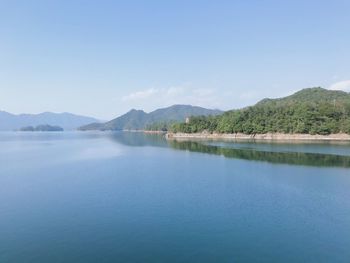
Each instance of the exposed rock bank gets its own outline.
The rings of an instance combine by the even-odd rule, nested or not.
[[[296,140],[301,141],[317,140],[322,141],[350,141],[350,135],[341,133],[341,134],[320,135],[300,134],[288,134],[278,133],[256,134],[245,134],[239,133],[235,134],[201,133],[167,133],[166,135],[167,139],[217,139],[240,140],[269,140],[288,141],[292,141]]]

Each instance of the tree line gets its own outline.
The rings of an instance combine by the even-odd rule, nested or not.
[[[311,89],[304,90],[304,93],[300,92],[293,96],[288,97],[284,99],[272,100],[265,100],[253,106],[238,110],[232,110],[218,116],[207,116],[191,117],[189,123],[175,123],[168,129],[173,132],[194,133],[202,132],[215,133],[236,133],[253,134],[276,133],[301,134],[316,134],[325,135],[339,133],[346,133],[350,134],[350,94],[334,91],[329,91],[318,88]]]

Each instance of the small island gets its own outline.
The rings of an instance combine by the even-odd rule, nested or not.
[[[19,130],[22,131],[28,131],[32,132],[41,131],[48,131],[52,132],[57,131],[64,131],[64,129],[62,127],[58,126],[53,126],[45,124],[46,125],[39,125],[35,127],[33,126],[29,126],[23,127]]]

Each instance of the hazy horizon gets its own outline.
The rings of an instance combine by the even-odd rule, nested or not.
[[[69,114],[78,115],[82,116],[95,118],[94,116],[91,116],[79,114],[72,112],[63,111],[63,112],[44,111],[43,112],[31,113],[24,112],[20,113],[14,113],[7,111],[3,109],[0,109],[0,112],[4,112],[15,115],[19,116],[20,115],[35,115],[48,113],[57,114]],[[204,108],[204,107],[196,105],[186,104],[174,104],[172,105],[171,105],[159,108],[156,108],[149,111],[145,111],[144,109],[135,108],[131,108],[125,112],[120,115],[122,115],[130,111],[135,110],[141,110],[147,113],[151,113],[152,112],[160,109],[169,108],[175,106],[180,106],[178,105],[184,106],[199,107]],[[211,110],[218,110],[222,111],[221,109],[217,108],[211,108]],[[107,121],[109,120],[104,120],[96,118],[96,119],[100,121]],[[121,116],[119,115],[114,117],[112,118],[115,118]]]
[[[350,91],[350,74],[348,69],[350,36],[348,32],[350,2],[340,0],[331,2],[305,1],[287,2],[274,1],[217,1],[213,2],[193,1],[179,1],[173,3],[154,1],[126,3],[111,1],[88,2],[84,1],[56,1],[44,2],[6,1],[2,3],[0,13],[0,92],[0,109],[12,113],[68,112],[108,120],[120,115],[134,108],[148,112],[175,104],[189,104],[204,107],[225,110],[251,105],[264,98],[282,97],[304,88],[319,86],[324,88]]]
[[[200,107],[213,110],[218,110],[222,111],[239,109],[253,105],[264,99],[277,99],[282,97],[273,97],[275,98],[269,97],[271,98],[263,98],[260,100],[255,102],[250,105],[246,105],[238,108],[231,108],[223,110],[223,109],[216,107],[211,108],[209,107],[204,107],[200,105],[186,104],[177,103],[170,105],[164,106],[157,108],[147,110],[140,108],[131,108],[120,114],[113,117],[109,119],[100,119],[94,116],[81,114],[73,112],[61,111],[62,112],[47,111],[43,111],[35,113],[26,112],[16,113],[11,112],[7,111],[4,109],[0,109],[0,112],[6,112],[15,115],[35,115],[48,113],[59,114],[71,114],[81,116],[94,118],[99,121],[108,121],[115,118],[119,117],[133,110],[141,110],[147,113],[150,113],[157,110],[166,108],[170,108],[170,107],[179,105],[186,106]],[[335,90],[342,91],[344,90],[339,88]],[[293,93],[283,96],[288,96],[293,94]],[[344,91],[348,92],[347,90]],[[315,88],[317,87],[312,87]]]

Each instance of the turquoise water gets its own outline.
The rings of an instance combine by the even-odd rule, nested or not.
[[[246,142],[167,142],[162,136],[133,133],[65,133],[0,133],[0,262],[350,262],[350,145],[317,143],[309,144],[278,144]]]

